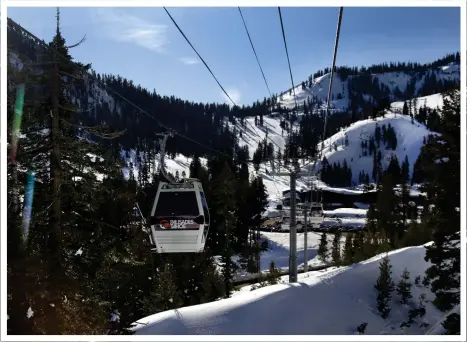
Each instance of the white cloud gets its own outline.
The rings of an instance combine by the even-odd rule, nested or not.
[[[189,57],[184,57],[180,58],[181,59],[179,60],[183,63],[187,65],[191,65],[198,64],[200,61],[198,59]]]
[[[227,93],[233,101],[238,105],[240,105],[241,95],[240,91],[236,88],[230,88],[225,90]],[[226,102],[232,105],[233,105],[232,103],[227,96],[226,96],[224,92],[222,92],[222,95]]]
[[[102,28],[108,36],[110,38],[117,41],[132,43],[155,52],[162,53],[166,52],[167,38],[167,25],[150,23],[136,16],[125,13],[122,9],[116,10],[112,8],[97,8],[91,12],[91,15],[96,22],[102,25]]]

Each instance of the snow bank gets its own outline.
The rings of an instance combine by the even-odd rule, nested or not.
[[[137,335],[163,334],[180,335],[212,335],[223,334],[242,335],[246,334],[253,335],[261,334],[274,335],[286,334],[293,335],[341,335],[354,334],[357,326],[368,321],[367,334],[423,334],[445,316],[429,303],[425,304],[427,312],[424,321],[431,326],[421,329],[417,323],[404,330],[399,329],[400,323],[408,319],[408,307],[400,304],[398,296],[394,293],[392,303],[392,310],[388,319],[384,320],[379,316],[376,307],[376,293],[374,286],[379,273],[379,264],[382,254],[364,262],[347,267],[336,268],[302,274],[296,284],[281,284],[269,286],[252,291],[242,291],[229,299],[163,312],[140,319],[133,328]],[[418,275],[422,275],[429,264],[424,261],[425,250],[424,246],[401,249],[388,253],[393,269],[393,279],[397,283],[405,266],[411,274],[412,279]],[[420,294],[425,293],[429,301],[434,298],[429,290],[423,287],[412,286],[413,299],[417,301]]]

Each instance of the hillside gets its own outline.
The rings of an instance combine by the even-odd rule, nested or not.
[[[426,303],[426,316],[422,319],[416,319],[416,323],[409,328],[401,329],[400,324],[408,319],[408,309],[418,304],[419,296],[423,293],[428,301],[433,300],[433,294],[423,286],[412,286],[412,299],[407,306],[399,303],[399,297],[394,293],[391,305],[392,310],[388,319],[384,320],[380,317],[376,308],[376,292],[373,286],[379,274],[378,267],[383,255],[378,255],[370,259],[347,267],[334,268],[299,275],[299,283],[291,285],[286,283],[286,276],[282,280],[282,284],[273,285],[251,291],[251,287],[245,287],[233,294],[231,298],[219,300],[215,302],[167,311],[139,319],[134,325],[133,331],[138,335],[159,334],[180,335],[319,335],[342,335],[355,334],[357,326],[365,322],[369,323],[365,334],[371,335],[392,334],[424,334],[438,327],[438,323],[445,315],[437,310],[431,303]],[[410,274],[412,283],[416,276],[422,275],[430,264],[424,261],[425,250],[424,246],[399,249],[388,253],[392,269],[392,278],[396,283],[406,266]],[[428,325],[423,328],[419,327],[422,322]]]
[[[353,101],[357,91],[362,98],[367,102],[371,103],[380,100],[373,95],[376,90],[384,89],[385,96],[396,101],[399,99],[408,99],[412,97],[420,97],[428,95],[425,88],[430,82],[433,83],[439,82],[445,86],[453,82],[459,82],[460,78],[460,65],[456,62],[450,62],[445,65],[439,66],[433,66],[424,70],[411,71],[408,66],[405,71],[402,70],[398,71],[378,73],[363,72],[361,71],[357,74],[344,77],[337,70],[333,82],[331,108],[335,111],[347,111],[351,110],[351,102]],[[304,101],[313,100],[320,103],[320,108],[325,108],[330,80],[330,72],[309,81],[308,86],[303,87],[302,85],[295,87],[295,94],[298,103],[303,105]],[[290,108],[294,107],[295,103],[292,90],[290,90],[280,96],[278,101],[283,107]],[[352,84],[358,82],[364,83],[368,81],[373,89],[367,90],[359,89]]]
[[[417,123],[411,123],[410,117],[388,112],[384,118],[380,117],[375,120],[370,119],[358,121],[325,141],[323,153],[330,164],[337,163],[343,164],[344,159],[351,169],[353,182],[359,184],[358,174],[362,171],[371,175],[373,164],[373,157],[370,155],[364,155],[366,149],[362,147],[362,142],[367,141],[373,136],[377,125],[380,127],[391,125],[395,130],[397,138],[397,148],[394,150],[385,146],[381,142],[382,160],[382,165],[385,170],[388,167],[391,156],[396,155],[399,161],[403,161],[407,155],[410,167],[409,174],[412,175],[413,171],[413,166],[420,152],[425,137],[432,133],[424,125]],[[318,164],[317,169],[320,168]]]
[[[432,133],[424,125],[417,122],[412,123],[410,117],[397,113],[404,103],[396,102],[391,104],[391,111],[386,112],[385,118],[381,117],[374,119],[361,120],[343,129],[329,138],[325,141],[324,155],[330,163],[343,163],[345,159],[352,171],[352,180],[359,185],[358,175],[361,170],[371,175],[373,164],[373,158],[369,155],[363,157],[361,143],[374,136],[376,126],[391,125],[395,129],[398,141],[396,150],[387,149],[381,144],[383,153],[382,164],[385,169],[388,165],[391,155],[396,155],[399,161],[403,161],[406,155],[408,156],[411,176],[413,170],[413,166],[418,156],[425,137]],[[266,131],[269,139],[283,148],[286,138],[282,133],[280,125],[280,118],[272,115],[264,117],[264,126],[254,126],[254,118],[244,119],[249,122],[245,129],[235,126],[238,132],[242,132],[239,145],[249,147],[250,157],[257,148],[259,143],[266,138]],[[266,169],[271,170],[269,163],[263,163],[257,173],[262,176],[268,192],[270,201],[275,201],[283,196],[281,192],[289,188],[289,178],[276,176],[266,174]],[[173,159],[168,157],[166,161],[167,170],[173,174],[179,173],[181,175],[183,171],[188,174],[188,168],[191,162],[191,158],[178,155]],[[434,109],[442,107],[442,96],[437,94],[416,99],[418,108],[425,105]],[[133,169],[137,178],[139,164],[135,157],[135,152],[133,149],[126,160],[127,166],[133,163]],[[361,190],[341,189],[330,188],[322,182],[318,184],[319,188],[333,189],[340,192],[361,192]],[[298,180],[298,188],[307,188],[307,178]],[[251,164],[249,168],[250,172],[255,173],[254,169]],[[203,158],[202,163],[207,163]],[[318,164],[315,170],[319,170]],[[348,144],[344,144],[346,139]],[[122,156],[126,155],[122,151]],[[158,162],[154,165],[158,167]]]

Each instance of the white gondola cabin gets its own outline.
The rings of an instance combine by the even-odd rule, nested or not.
[[[324,212],[322,203],[316,202],[312,202],[310,206],[310,215],[309,222],[312,224],[316,225],[321,224],[324,220]]]
[[[209,211],[206,201],[201,183],[195,179],[186,179],[181,183],[177,183],[173,184],[164,182],[160,183],[156,194],[149,221],[151,237],[151,242],[155,245],[154,252],[161,253],[198,253],[203,251],[206,241],[209,229],[210,220]]]

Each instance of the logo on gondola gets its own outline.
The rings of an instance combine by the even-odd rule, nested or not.
[[[192,226],[197,224],[191,219],[181,220],[170,220],[162,219],[159,224],[160,229],[183,229],[190,228],[186,226]]]
[[[160,227],[164,229],[170,229],[171,227],[171,226],[167,220],[163,219],[160,222]]]
[[[170,220],[170,226],[174,229],[183,229],[187,228],[187,225],[191,225],[195,224],[193,220],[189,219],[190,220]]]

